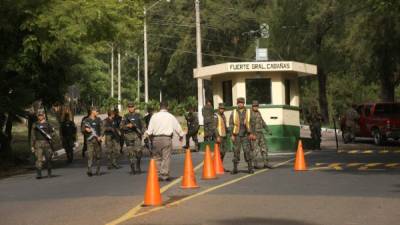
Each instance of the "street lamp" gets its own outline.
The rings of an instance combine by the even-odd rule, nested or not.
[[[147,12],[148,11],[154,7],[159,3],[162,1],[170,2],[170,0],[159,0],[157,1],[147,8],[145,5],[143,10],[144,14],[144,75],[145,93],[145,103],[148,103],[148,63],[147,44],[147,24],[146,20]]]

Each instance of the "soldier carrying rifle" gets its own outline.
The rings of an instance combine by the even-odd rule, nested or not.
[[[115,113],[112,109],[108,111],[108,116],[107,118],[103,120],[103,126],[105,141],[106,153],[108,161],[108,169],[113,169],[111,168],[119,169],[120,167],[117,163],[117,158],[119,154],[119,151],[121,135],[117,121],[115,118]]]
[[[90,113],[89,117],[85,119],[82,123],[82,132],[85,134],[87,143],[88,165],[88,169],[87,174],[90,178],[93,174],[92,169],[94,162],[96,165],[96,175],[100,175],[100,170],[101,148],[101,144],[102,140],[101,136],[102,132],[101,130],[102,126],[101,118],[97,117],[98,112],[96,107],[90,107]]]
[[[120,127],[123,132],[125,142],[129,160],[130,160],[131,174],[141,173],[141,168],[140,166],[143,148],[142,147],[142,141],[143,129],[144,127],[142,118],[140,114],[135,112],[135,107],[133,103],[128,103],[128,113],[124,116],[122,121]]]
[[[45,114],[43,110],[39,110],[37,114],[38,121],[33,124],[31,134],[32,132],[31,145],[31,151],[35,154],[36,162],[36,167],[37,179],[42,179],[42,174],[43,158],[44,156],[48,173],[48,177],[51,177],[52,168],[51,161],[54,153],[54,149],[52,143],[52,136],[54,132],[54,128],[47,122],[45,118]]]

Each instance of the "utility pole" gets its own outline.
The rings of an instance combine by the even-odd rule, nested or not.
[[[115,97],[114,96],[114,48],[112,44],[111,49],[111,98]]]
[[[141,56],[137,55],[137,101],[140,102],[140,57]]]
[[[121,101],[121,58],[120,49],[118,49],[118,110],[120,111],[122,110]]]
[[[163,0],[158,0],[147,8],[145,5],[143,9],[144,17],[144,30],[143,28],[144,36],[144,45],[143,43],[144,49],[144,76],[145,94],[145,103],[148,103],[148,97],[149,99],[148,92],[148,63],[147,44],[147,12],[161,2]],[[170,2],[170,0],[165,0],[166,2]]]
[[[147,46],[147,25],[146,7],[144,7],[144,46],[144,79],[145,91],[144,89],[145,95],[145,103],[148,103],[148,63]]]
[[[195,0],[196,21],[196,38],[197,58],[197,72],[202,66],[202,56],[201,37],[201,29],[200,24],[201,26],[200,13],[200,0]],[[202,108],[204,104],[204,101],[203,80],[198,78],[197,81],[197,85],[198,105],[198,112],[199,122],[202,126],[203,124],[203,117],[201,113]]]

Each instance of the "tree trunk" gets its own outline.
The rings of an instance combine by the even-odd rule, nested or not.
[[[318,75],[319,95],[319,104],[322,116],[324,121],[327,122],[329,121],[329,115],[327,97],[326,90],[326,86],[327,76],[322,66],[318,65]]]
[[[382,74],[380,77],[381,82],[381,101],[386,102],[394,102],[395,98],[395,84],[389,78],[390,75],[386,75]]]
[[[3,131],[4,126],[6,122],[6,118],[5,114],[1,113],[0,116],[0,153],[5,153],[3,152],[9,151],[10,146],[9,145],[8,140],[7,142],[7,137]]]

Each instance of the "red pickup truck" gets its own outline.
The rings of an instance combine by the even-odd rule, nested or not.
[[[368,103],[366,104],[358,105],[356,109],[360,117],[358,122],[358,126],[359,126],[356,130],[355,137],[371,137],[374,139],[374,143],[378,145],[382,144],[389,138],[396,140],[400,139],[400,103]],[[352,140],[348,140],[351,135],[346,135],[345,122],[345,118],[341,118],[341,128],[344,142],[347,143]]]

